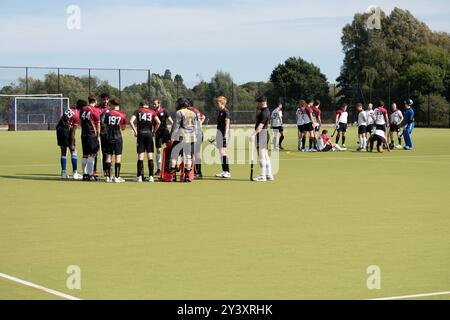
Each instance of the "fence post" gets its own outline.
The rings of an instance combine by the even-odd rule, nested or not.
[[[152,99],[151,94],[151,72],[152,71],[148,70],[148,79],[147,83],[148,89],[148,95],[150,101]]]
[[[57,93],[59,94],[61,93],[60,86],[60,68],[57,68]]]
[[[234,103],[234,82],[232,82],[231,93],[231,102],[232,110],[236,111],[236,109]]]
[[[24,68],[26,69],[25,72],[26,70],[25,84],[26,94],[30,93],[29,92],[28,83],[28,67]]]
[[[121,84],[121,69],[118,70],[119,82],[119,98],[121,98],[122,85]]]
[[[428,117],[427,115],[428,121],[428,128],[432,127],[431,126],[430,111],[430,94],[428,94]]]
[[[90,97],[91,94],[91,70],[89,67],[88,72],[88,92]]]

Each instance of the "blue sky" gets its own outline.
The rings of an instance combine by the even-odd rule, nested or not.
[[[202,0],[184,0],[78,1],[23,1],[17,0],[0,2],[0,32],[1,38],[0,65],[91,67],[149,68],[154,72],[162,72],[167,68],[183,75],[188,85],[193,85],[202,79],[209,80],[217,70],[229,71],[237,83],[255,80],[267,80],[274,67],[290,56],[300,56],[318,66],[332,83],[338,76],[343,57],[340,41],[342,27],[351,21],[355,12],[364,12],[371,5],[378,5],[388,13],[396,6],[409,10],[435,30],[450,32],[450,6],[448,0],[414,1],[351,0],[343,1],[257,0],[206,1]],[[70,30],[66,28],[67,6],[72,4],[81,7],[81,30]],[[10,76],[3,73],[0,77],[1,85]]]

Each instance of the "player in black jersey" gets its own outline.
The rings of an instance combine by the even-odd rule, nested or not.
[[[227,153],[227,149],[230,136],[230,113],[226,106],[227,104],[227,100],[223,95],[215,99],[218,108],[217,121],[217,128],[216,141],[217,147],[220,152],[222,164],[222,173],[217,174],[216,177],[227,179],[231,177],[228,158]]]
[[[254,143],[256,137],[256,145],[260,162],[261,171],[261,175],[253,179],[254,181],[261,182],[270,181],[274,180],[272,173],[270,157],[269,158],[268,148],[269,140],[268,127],[270,120],[270,112],[267,103],[267,97],[262,97],[257,100],[257,113],[256,118],[255,131],[251,137],[251,143]]]
[[[106,169],[105,167],[106,175],[106,182],[111,182],[122,183],[126,181],[120,177],[121,163],[121,159],[123,148],[122,132],[126,126],[126,114],[120,111],[120,100],[116,98],[111,100],[110,104],[113,109],[106,113],[103,121],[105,125],[106,159]],[[112,156],[115,155],[115,173],[114,178],[111,178],[111,170]]]
[[[160,99],[157,98],[153,100],[153,108],[157,114],[160,121],[160,125],[158,130],[155,133],[156,161],[157,159],[157,170],[155,174],[157,176],[161,174],[162,158],[161,154],[162,146],[166,144],[171,138],[170,132],[168,128],[168,124],[173,125],[173,120],[166,110],[162,107]]]
[[[135,137],[137,137],[137,152],[138,156],[137,167],[137,177],[136,181],[140,182],[144,181],[144,159],[145,153],[147,153],[149,174],[149,182],[154,182],[153,172],[154,172],[153,154],[154,150],[153,135],[159,129],[161,122],[158,117],[155,110],[151,109],[147,100],[143,100],[140,104],[140,108],[136,110],[130,120],[130,124],[134,133]]]

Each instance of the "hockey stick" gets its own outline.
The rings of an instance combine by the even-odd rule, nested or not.
[[[335,128],[334,131],[331,136],[332,138],[336,135],[338,128]]]
[[[250,140],[250,154],[251,152],[250,159],[251,157],[250,166],[250,181],[253,181],[254,167],[254,139],[253,136]]]

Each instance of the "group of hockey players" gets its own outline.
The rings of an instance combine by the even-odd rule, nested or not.
[[[160,99],[155,99],[151,102],[142,100],[138,109],[132,114],[129,124],[136,139],[137,164],[135,182],[154,182],[157,175],[161,181],[176,181],[176,173],[181,171],[180,181],[187,182],[204,177],[202,171],[201,148],[203,137],[202,126],[206,118],[204,114],[194,106],[191,100],[181,97],[177,102],[177,110],[173,119],[162,106]],[[87,101],[78,100],[75,106],[65,112],[57,125],[57,141],[61,151],[61,159],[62,179],[68,179],[67,168],[67,151],[70,151],[73,170],[73,180],[97,181],[99,176],[97,169],[100,163],[105,181],[119,183],[126,182],[121,176],[121,165],[123,149],[122,133],[127,127],[127,115],[121,110],[119,98],[112,98],[107,94],[102,94],[99,101],[94,95],[89,96]],[[414,112],[411,107],[414,101],[407,99],[404,103],[405,111],[404,115],[399,109],[396,104],[392,104],[390,112],[385,108],[383,100],[379,102],[376,108],[370,103],[365,111],[362,104],[356,104],[359,152],[373,151],[375,142],[378,151],[383,153],[383,148],[401,148],[403,136],[406,150],[413,150],[411,134],[414,129]],[[298,133],[298,150],[302,152],[315,152],[346,151],[346,137],[349,120],[348,106],[344,104],[336,111],[335,128],[332,138],[336,135],[335,142],[328,135],[328,130],[322,130],[321,104],[319,100],[307,102],[301,99],[296,114]],[[274,180],[269,154],[270,128],[273,135],[271,142],[275,151],[284,150],[282,144],[284,139],[283,116],[283,107],[280,103],[271,113],[268,107],[267,98],[261,97],[256,101],[255,128],[250,138],[252,145],[256,146],[261,172],[253,181],[261,182]],[[222,170],[216,177],[224,179],[231,178],[228,150],[230,135],[230,113],[227,107],[227,99],[221,95],[215,99],[217,110],[217,135],[211,142],[215,142],[221,158]],[[78,159],[76,145],[76,129],[81,126],[81,140],[83,153],[81,175],[78,171]],[[146,177],[144,173],[144,162],[147,158],[148,170]],[[156,172],[153,156],[156,147]]]
[[[356,104],[358,135],[359,152],[373,151],[375,142],[378,152],[383,152],[384,148],[412,150],[413,148],[411,134],[414,129],[414,112],[412,108],[413,101],[409,99],[404,101],[405,114],[404,115],[395,102],[388,111],[383,101],[379,101],[376,108],[370,103],[365,110],[362,103]],[[301,99],[296,114],[298,133],[298,150],[302,152],[325,152],[337,150],[342,151],[347,151],[346,138],[349,122],[348,105],[344,103],[336,112],[335,127],[332,137],[336,136],[334,143],[328,135],[328,130],[321,130],[322,124],[320,105],[320,101],[318,100],[307,102]],[[274,132],[273,145],[274,149],[283,149],[282,144],[284,137],[282,123],[282,107],[280,104],[272,113],[272,128]],[[402,146],[402,137],[405,141],[405,147]],[[307,137],[309,141],[309,146],[307,147]],[[343,144],[339,144],[341,140]],[[278,134],[280,137],[278,141]]]

